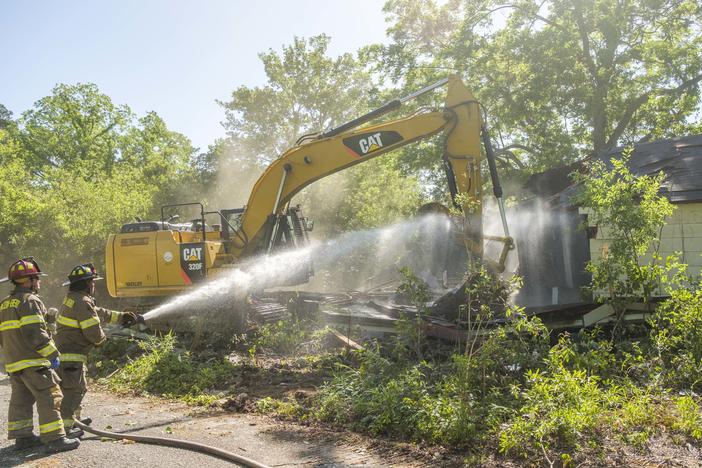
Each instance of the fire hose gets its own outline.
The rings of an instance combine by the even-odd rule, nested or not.
[[[81,429],[85,431],[102,437],[130,440],[141,443],[174,447],[203,453],[221,458],[238,463],[244,466],[254,468],[269,468],[268,466],[243,456],[218,448],[190,441],[178,439],[149,436],[118,433],[104,431],[92,428],[76,420],[75,419],[74,424]]]

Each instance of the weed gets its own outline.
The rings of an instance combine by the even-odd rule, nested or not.
[[[128,392],[157,394],[172,398],[180,398],[192,404],[209,404],[218,398],[213,393],[214,389],[224,387],[233,374],[234,366],[223,358],[211,358],[205,362],[197,362],[189,352],[176,349],[176,338],[171,333],[161,338],[154,337],[139,344],[145,353],[119,370],[109,382],[110,389],[121,393]]]
[[[555,456],[552,452],[556,450],[576,450],[591,439],[595,429],[602,420],[603,413],[606,408],[607,395],[599,386],[599,379],[580,370],[569,370],[560,365],[544,371],[528,371],[528,387],[521,397],[524,402],[519,411],[519,417],[512,420],[500,434],[500,451],[507,453],[514,453],[526,457],[538,455],[537,449],[550,462]]]
[[[249,352],[253,355],[264,350],[272,351],[281,354],[294,354],[300,345],[302,343],[309,338],[310,332],[302,321],[279,321],[271,324],[266,324],[260,328],[251,348]]]
[[[666,379],[667,384],[676,388],[698,392],[702,391],[702,286],[685,284],[679,276],[675,289],[670,290],[670,298],[661,305],[651,321],[652,326],[651,335],[656,348],[657,360]]]
[[[674,403],[676,408],[676,420],[673,424],[673,429],[677,430],[697,440],[702,440],[702,410],[699,403],[691,396],[686,395],[674,399]]]
[[[273,414],[288,419],[306,419],[306,411],[300,404],[295,401],[286,401],[269,397],[265,397],[257,401],[256,405],[258,412],[269,414]]]
[[[430,291],[426,282],[419,278],[408,268],[404,267],[399,270],[404,280],[398,288],[397,291],[398,296],[408,299],[416,308],[416,313],[413,317],[409,317],[403,314],[397,324],[398,336],[396,351],[400,357],[407,351],[411,351],[417,359],[422,359],[422,348],[424,339],[422,327],[423,323],[423,318],[427,312],[427,307],[426,305],[430,298]]]

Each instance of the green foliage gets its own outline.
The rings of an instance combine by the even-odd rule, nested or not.
[[[103,378],[109,376],[123,365],[124,361],[134,354],[141,354],[142,350],[137,340],[111,337],[102,345],[92,350],[89,362],[88,374]]]
[[[698,392],[702,389],[702,284],[685,285],[677,281],[673,284],[678,286],[669,290],[670,298],[660,305],[651,321],[651,336],[657,352],[657,362],[661,367],[667,383],[675,388],[683,388]]]
[[[306,420],[306,412],[296,401],[286,401],[269,397],[265,397],[256,401],[256,407],[259,412],[267,414],[273,414],[286,419],[297,419]]]
[[[697,440],[702,440],[702,410],[700,406],[699,401],[690,396],[683,396],[675,399],[674,401],[677,412],[677,419],[673,424],[673,428],[680,431]]]
[[[361,63],[349,53],[334,58],[328,57],[327,52],[331,38],[324,34],[307,39],[295,37],[291,45],[284,46],[281,53],[272,50],[259,54],[267,79],[266,86],[252,88],[241,86],[233,91],[230,101],[221,103],[226,113],[225,127],[231,138],[242,141],[254,159],[268,163],[280,155],[304,134],[321,131],[330,126],[338,125],[357,116],[364,111],[372,87],[370,75],[364,71]]]
[[[509,296],[518,289],[521,279],[515,276],[506,281],[487,270],[484,265],[477,263],[469,266],[464,280],[465,292],[465,302],[458,307],[456,322],[465,327],[470,338],[465,343],[465,353],[471,356],[479,344],[479,340],[491,320],[495,318],[496,314],[501,314],[508,318],[514,313],[521,314],[523,311],[509,304]]]
[[[604,396],[595,379],[587,376],[584,371],[568,371],[563,369],[559,372],[545,375],[537,371],[529,374],[529,389],[524,396],[525,404],[520,410],[522,418],[512,422],[500,435],[500,449],[505,452],[519,450],[518,454],[525,457],[536,455],[536,452],[529,453],[530,449],[541,449],[546,455],[554,444],[567,450],[576,450],[578,442],[586,442],[599,422],[603,408]]]
[[[320,35],[308,39],[296,38],[279,52],[271,50],[259,55],[266,74],[267,83],[260,87],[241,86],[234,90],[229,101],[220,103],[226,111],[225,127],[228,135],[225,141],[218,142],[204,158],[205,163],[237,179],[236,186],[220,178],[219,183],[234,190],[243,205],[251,184],[265,166],[291,147],[304,135],[313,135],[357,117],[368,111],[377,93],[371,75],[366,69],[363,59],[349,54],[333,57],[327,56],[331,37]],[[416,178],[405,176],[393,157],[381,156],[379,160],[367,161],[316,182],[299,194],[296,199],[306,212],[313,213],[318,226],[316,232],[331,236],[352,229],[373,228],[390,223],[414,213],[421,202],[421,192]],[[241,195],[240,181],[247,191]]]
[[[403,368],[395,365],[376,350],[368,350],[358,353],[360,364],[358,369],[348,368],[320,389],[321,395],[316,416],[322,420],[369,431],[375,434],[386,434],[417,438],[424,438],[428,435],[427,430],[431,427],[432,403],[428,393],[431,380],[427,374],[431,369],[424,364]]]
[[[414,216],[423,199],[417,177],[404,175],[395,156],[382,156],[377,159],[369,161],[347,170],[344,174],[326,181],[321,181],[309,189],[309,198],[305,198],[305,203],[309,205],[309,210],[314,210],[316,217],[329,225],[326,229],[329,234],[337,234],[350,230],[361,230],[383,227]],[[319,207],[312,204],[331,192],[336,192],[335,196],[339,198],[340,203]]]
[[[154,337],[140,344],[144,353],[118,371],[108,382],[109,388],[114,391],[120,392],[156,394],[171,398],[179,398],[194,404],[211,404],[217,397],[212,391],[221,388],[227,384],[233,373],[234,366],[224,358],[213,358],[207,362],[197,362],[189,352],[177,350],[175,337],[170,334],[160,338]]]
[[[185,137],[168,129],[162,119],[152,112],[137,120],[127,106],[117,106],[93,84],[61,85],[54,87],[51,95],[40,99],[18,119],[0,130],[0,261],[6,263],[22,255],[34,255],[55,278],[79,261],[92,261],[101,265],[104,255],[104,243],[108,234],[119,230],[120,225],[139,216],[159,216],[159,204],[164,201],[174,202],[177,187],[191,176],[188,165],[193,149]]]
[[[489,440],[515,409],[512,391],[521,384],[524,370],[538,367],[547,347],[547,332],[537,319],[521,318],[516,320],[511,329],[501,328],[492,332],[484,344],[471,356],[454,354],[451,365],[422,361],[415,363],[394,353],[390,357],[384,356],[380,349],[369,349],[358,353],[358,368],[343,367],[330,382],[321,388],[316,415],[319,419],[348,427],[372,432],[463,447],[471,446],[481,440]]]
[[[604,427],[612,426],[615,435],[625,443],[639,447],[645,446],[661,421],[656,412],[657,408],[654,396],[648,389],[637,387],[618,369],[624,355],[616,356],[610,341],[598,336],[598,332],[592,333],[585,332],[576,340],[571,340],[569,336],[562,336],[557,345],[550,349],[543,369],[528,370],[526,374],[527,380],[522,391],[517,396],[521,404],[514,417],[500,430],[500,451],[528,458],[543,456],[550,463],[562,452],[571,454],[580,453],[600,445]]]
[[[412,304],[416,307],[416,312],[412,318],[404,316],[397,322],[398,338],[398,348],[395,350],[402,356],[408,348],[413,351],[414,356],[421,359],[422,355],[422,348],[424,339],[422,327],[423,323],[423,317],[427,312],[427,303],[431,297],[429,287],[423,280],[419,278],[407,267],[404,267],[399,270],[403,280],[396,292],[400,297],[404,297]]]
[[[6,132],[0,129],[0,259],[4,261],[3,265],[8,263],[15,252],[28,252],[33,245],[33,240],[42,236],[43,227],[46,219],[50,219],[51,212],[43,192],[32,180],[30,172],[20,159],[12,157],[18,149],[17,143],[9,137]]]
[[[463,354],[454,354],[453,358],[456,374],[451,382],[464,400],[475,398],[503,398],[515,387],[525,383],[525,375],[527,371],[541,368],[543,359],[547,355],[549,347],[549,332],[538,318],[529,318],[520,314],[514,317],[508,326],[497,327],[489,331],[480,342],[473,342],[473,347],[465,350]]]
[[[589,222],[606,231],[608,247],[599,260],[589,262],[587,269],[592,273],[592,286],[595,291],[605,295],[605,299],[619,311],[629,302],[638,298],[647,303],[662,280],[666,282],[669,272],[676,266],[673,259],[663,264],[658,254],[661,230],[667,218],[672,215],[674,207],[664,196],[659,195],[659,190],[664,178],[662,172],[656,176],[635,176],[627,167],[631,152],[624,152],[621,159],[612,159],[612,170],[599,161],[591,166],[589,174],[576,176],[576,180],[582,184],[582,191],[577,199],[579,203],[590,210]],[[642,257],[651,253],[650,262]]]
[[[254,354],[259,351],[271,351],[282,354],[294,354],[302,342],[310,338],[310,333],[308,328],[304,326],[304,322],[288,320],[263,325],[259,330],[256,337],[253,342]]]
[[[528,0],[506,4],[497,0],[436,1],[388,0],[384,8],[389,20],[389,45],[372,47],[367,53],[376,59],[380,71],[411,89],[451,72],[463,74],[481,102],[486,103],[494,137],[499,138],[497,153],[518,174],[542,170],[620,145],[640,141],[643,137],[654,139],[700,132],[699,119],[695,118],[700,101],[699,83],[702,78],[702,33],[697,26],[702,20],[702,8],[697,0],[633,0],[628,2],[552,0],[544,1]]]

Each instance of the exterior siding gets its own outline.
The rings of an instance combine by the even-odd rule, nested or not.
[[[702,270],[702,202],[694,203],[675,204],[676,209],[663,228],[661,234],[660,255],[664,259],[673,254],[678,254],[681,262],[688,264],[688,273],[694,276],[699,275]],[[600,259],[607,248],[612,238],[609,230],[605,227],[599,227],[596,238],[590,240],[590,258],[594,261]],[[651,254],[643,256],[642,260],[651,261]],[[581,208],[580,213],[587,214],[589,210]],[[658,293],[663,294],[662,289]]]

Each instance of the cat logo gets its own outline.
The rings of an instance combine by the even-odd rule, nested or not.
[[[193,248],[183,248],[182,253],[184,259],[188,262],[197,262],[202,260],[202,247],[195,247]]]
[[[363,154],[375,151],[383,147],[381,136],[379,132],[369,136],[365,139],[359,140],[359,146]]]
[[[379,132],[367,133],[352,136],[343,140],[344,145],[356,156],[365,156],[395,144],[403,140],[402,136],[398,133],[394,131],[383,131]]]

